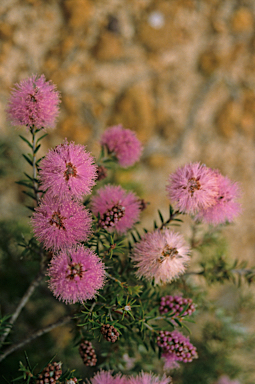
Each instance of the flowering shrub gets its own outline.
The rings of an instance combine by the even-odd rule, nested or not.
[[[43,77],[32,76],[18,84],[12,94],[7,108],[8,118],[15,125],[25,125],[31,133],[31,140],[21,136],[33,153],[23,155],[32,169],[31,175],[26,174],[26,179],[19,182],[33,201],[31,223],[34,235],[20,244],[24,248],[22,256],[37,260],[40,270],[39,274],[31,284],[13,315],[6,315],[1,320],[2,361],[15,351],[24,346],[34,339],[67,322],[71,323],[76,347],[85,366],[96,367],[97,371],[90,384],[171,384],[173,369],[194,363],[193,359],[199,359],[199,351],[186,334],[190,332],[185,322],[194,322],[196,318],[196,307],[205,306],[198,288],[189,279],[191,275],[202,275],[208,282],[234,280],[236,273],[241,274],[248,282],[252,282],[254,275],[253,269],[245,269],[236,261],[229,265],[220,254],[215,260],[206,261],[203,255],[199,271],[189,269],[193,251],[209,244],[217,232],[206,224],[217,225],[232,222],[240,211],[240,187],[219,172],[199,163],[191,163],[179,168],[169,176],[166,189],[170,202],[168,219],[160,213],[152,228],[137,229],[136,225],[147,203],[134,192],[125,190],[119,185],[111,185],[107,176],[115,171],[112,163],[125,168],[139,161],[142,153],[142,145],[134,133],[120,125],[106,129],[101,138],[102,151],[99,159],[95,160],[84,146],[66,140],[49,151],[43,159],[36,159],[41,141],[45,135],[37,137],[43,128],[53,127],[58,113],[59,95],[54,86]],[[9,346],[4,343],[20,312],[45,276],[49,287],[56,299],[65,303],[65,316],[58,321],[40,330],[20,343]],[[21,364],[22,377],[15,378],[17,382],[36,383],[62,383],[71,384],[79,382],[73,371],[62,372],[61,363],[50,363],[37,374],[26,361],[26,365]],[[143,359],[144,350],[155,362],[158,356],[164,375],[160,377],[148,372],[133,376],[120,374],[119,370],[129,371]],[[193,236],[186,240],[181,232],[181,225],[187,214],[192,220]],[[204,232],[198,235],[195,229],[204,225]],[[223,374],[217,383],[229,382]],[[173,230],[172,225],[180,225]]]

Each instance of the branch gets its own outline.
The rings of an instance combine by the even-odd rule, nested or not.
[[[10,325],[12,326],[18,317],[22,309],[26,304],[30,297],[33,293],[35,289],[40,283],[43,277],[43,275],[41,271],[37,276],[32,282],[28,288],[24,295],[21,299],[17,307],[10,320],[8,325]],[[8,326],[3,334],[0,339],[0,346],[2,345],[5,339],[8,335],[11,329],[12,328]]]
[[[65,324],[71,320],[73,316],[69,315],[67,316],[62,318],[55,323],[53,323],[46,327],[41,329],[34,333],[30,336],[19,343],[8,348],[6,350],[0,357],[0,362],[6,358],[9,355],[15,351],[21,348],[35,339],[47,333],[56,328]]]

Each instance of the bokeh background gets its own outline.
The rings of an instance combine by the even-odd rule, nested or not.
[[[255,185],[255,0],[0,0],[0,122],[1,158],[0,209],[2,220],[27,220],[27,211],[22,207],[25,197],[18,186],[14,184],[25,166],[20,157],[25,144],[18,140],[19,130],[14,129],[6,120],[5,110],[11,87],[16,83],[32,74],[43,74],[56,84],[62,99],[60,116],[55,130],[50,131],[42,149],[42,155],[52,146],[61,142],[65,137],[86,146],[96,156],[99,152],[98,139],[106,127],[117,124],[136,131],[138,138],[143,142],[144,152],[140,166],[127,171],[119,176],[119,182],[133,184],[143,198],[151,203],[144,214],[144,222],[149,221],[158,208],[167,213],[169,203],[165,191],[167,176],[178,167],[188,162],[200,161],[210,167],[217,168],[225,175],[241,184],[243,212],[235,224],[228,227],[226,232],[232,257],[250,261],[248,265],[254,265],[255,237],[254,231],[255,209],[254,199]],[[229,288],[219,288],[219,294],[226,299],[224,305],[234,300],[234,291]],[[246,321],[250,327],[254,323],[250,316]]]

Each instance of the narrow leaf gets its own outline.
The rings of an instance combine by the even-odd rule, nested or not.
[[[19,135],[20,138],[29,145],[30,148],[33,148],[32,144],[25,138],[21,135]]]
[[[162,214],[160,210],[158,210],[158,212],[160,219],[163,225],[164,222],[164,219]]]
[[[36,144],[38,144],[38,142],[48,135],[47,133],[43,135],[39,138],[37,140]]]
[[[32,166],[33,166],[33,162],[29,159],[29,157],[24,154],[22,154],[22,155],[28,163]]]

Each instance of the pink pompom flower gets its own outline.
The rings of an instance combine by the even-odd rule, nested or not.
[[[129,379],[128,383],[131,384],[171,384],[172,382],[172,381],[171,377],[163,375],[162,378],[151,373],[149,373],[141,372],[140,374],[135,377],[130,376]]]
[[[222,375],[215,384],[241,384],[240,381],[236,380],[232,380],[226,375]]]
[[[128,192],[119,186],[106,185],[106,186],[99,189],[96,196],[92,197],[91,202],[91,210],[95,216],[100,216],[98,225],[110,232],[115,231],[120,233],[124,233],[134,225],[138,220],[140,212],[140,204],[139,200],[136,195],[132,192]]]
[[[131,166],[140,159],[142,151],[142,147],[141,143],[137,138],[135,132],[128,129],[124,129],[121,125],[117,125],[109,128],[104,132],[101,138],[101,144],[106,146],[110,152],[114,153],[117,158],[120,165],[125,168]]]
[[[106,371],[100,370],[102,371],[97,372],[94,377],[90,379],[91,383],[92,384],[128,384],[128,380],[126,376],[125,375],[117,374],[113,376],[111,371]]]
[[[63,144],[57,146],[48,152],[44,159],[40,163],[40,170],[39,174],[42,191],[47,191],[54,196],[58,196],[62,199],[66,197],[74,197],[78,199],[82,198],[82,196],[90,193],[92,186],[94,186],[97,175],[96,170],[96,166],[93,162],[93,157],[85,150],[85,146],[81,145],[76,145],[72,142],[68,143],[66,139]]]
[[[143,237],[141,241],[135,244],[131,258],[135,262],[138,269],[136,274],[139,278],[143,277],[150,281],[154,279],[156,284],[169,283],[184,273],[190,258],[189,256],[190,250],[182,236],[182,235],[168,229],[161,230],[163,231],[157,230],[151,233],[146,233]]]
[[[49,286],[52,291],[54,296],[60,300],[68,304],[72,304],[77,302],[81,302],[94,298],[96,295],[98,290],[104,286],[105,278],[104,265],[98,255],[92,250],[81,245],[76,248],[63,250],[58,254],[53,257],[50,263],[47,275],[50,277]]]
[[[177,171],[170,175],[168,181],[167,190],[170,200],[175,202],[180,212],[194,214],[203,209],[207,209],[215,203],[215,199],[218,193],[219,186],[218,185],[218,179],[213,170],[199,163],[191,163],[177,169]]]
[[[200,210],[197,215],[196,218],[210,224],[216,225],[227,222],[232,222],[236,216],[240,213],[241,207],[237,200],[240,195],[240,191],[237,183],[232,182],[229,178],[222,175],[217,171],[215,171],[215,175],[216,175],[218,179],[218,183],[219,187],[217,196],[216,196],[214,205],[206,209]]]
[[[56,86],[51,82],[46,80],[44,75],[39,76],[33,75],[26,79],[22,80],[19,84],[15,84],[16,88],[13,88],[7,109],[8,118],[14,126],[24,125],[28,127],[35,127],[36,129],[53,128],[55,125],[56,118],[59,112],[59,105],[60,101],[59,97],[59,93],[56,89]]]
[[[39,207],[35,208],[35,212],[31,220],[35,235],[39,241],[43,243],[46,249],[51,249],[54,251],[64,248],[70,247],[74,245],[78,242],[87,240],[87,239],[91,232],[91,224],[92,220],[89,211],[80,203],[70,200],[61,200],[57,197],[53,197],[49,194],[46,194],[40,203]]]

